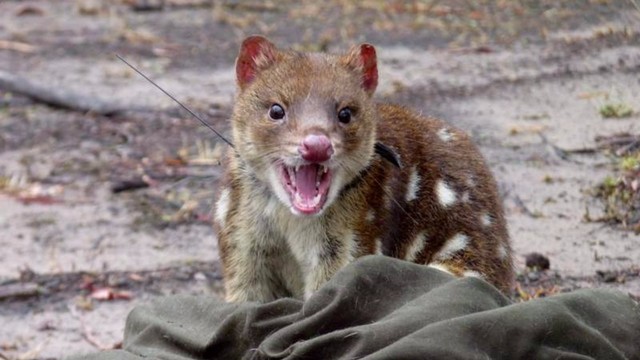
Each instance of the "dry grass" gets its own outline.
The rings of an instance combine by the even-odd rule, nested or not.
[[[245,7],[233,2],[216,2],[214,6],[214,19],[229,24],[241,32],[256,25],[267,36],[272,30],[264,16],[264,11],[286,13],[291,24],[313,24],[322,18],[326,25],[318,29],[307,28],[302,33],[300,45],[303,49],[323,49],[327,42],[350,42],[363,35],[363,29],[373,32],[392,32],[399,35],[418,32],[447,38],[449,47],[463,47],[490,44],[511,44],[523,36],[545,39],[549,32],[562,28],[571,29],[569,19],[582,16],[584,8],[598,9],[595,13],[605,13],[611,9],[624,7],[633,12],[633,4],[622,0],[557,1],[545,0],[539,1],[517,0],[453,0],[449,1],[433,0],[389,1],[377,0],[332,0],[323,2],[301,2],[287,1],[266,3],[266,9],[249,1]]]

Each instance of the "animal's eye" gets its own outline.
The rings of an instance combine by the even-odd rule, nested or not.
[[[341,123],[346,124],[350,122],[351,120],[352,112],[350,108],[348,107],[346,107],[339,110],[338,115],[338,119]]]
[[[269,115],[271,119],[275,120],[279,120],[284,118],[285,114],[285,112],[282,106],[278,104],[273,104],[270,109],[269,111]]]

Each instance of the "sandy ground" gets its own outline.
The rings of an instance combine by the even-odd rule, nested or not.
[[[10,359],[53,358],[112,346],[121,340],[125,317],[130,308],[151,298],[174,293],[219,294],[220,284],[216,239],[209,224],[210,206],[216,199],[215,181],[220,172],[215,162],[221,147],[213,136],[187,115],[174,111],[175,105],[117,60],[114,53],[122,54],[224,131],[234,95],[233,58],[241,36],[266,29],[236,25],[207,8],[176,8],[157,13],[135,13],[123,5],[101,5],[88,1],[32,1],[0,3],[0,38],[33,46],[34,50],[0,50],[0,71],[13,73],[53,89],[62,88],[122,105],[154,108],[153,112],[131,112],[112,117],[48,107],[23,96],[0,91],[0,285],[37,285],[37,294],[0,298],[0,355]],[[496,175],[504,198],[519,273],[528,280],[547,277],[558,292],[583,287],[612,287],[640,297],[640,248],[637,235],[612,224],[586,221],[586,214],[596,219],[603,207],[590,193],[613,170],[612,160],[600,151],[582,152],[576,150],[596,148],[595,137],[640,131],[640,14],[629,8],[612,11],[594,6],[594,17],[570,18],[569,27],[550,30],[542,41],[534,41],[523,35],[506,45],[496,42],[453,44],[450,36],[382,30],[336,41],[329,49],[341,49],[364,38],[379,40],[380,100],[399,102],[442,118],[471,133]],[[635,106],[636,115],[622,119],[604,119],[597,109],[611,99]],[[524,255],[536,251],[550,258],[551,270],[532,276],[524,267]],[[146,176],[152,187],[114,194],[114,184]],[[127,292],[124,300],[100,301],[91,296],[98,287]],[[276,43],[306,44],[277,28],[269,27]],[[292,15],[267,13],[256,17],[266,24],[275,17]],[[17,16],[28,7],[43,13]],[[596,273],[614,273],[613,281]],[[217,23],[221,35],[203,32],[214,30]]]

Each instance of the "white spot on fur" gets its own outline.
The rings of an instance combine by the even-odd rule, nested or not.
[[[359,250],[358,243],[358,241],[356,241],[356,235],[350,232],[345,236],[344,240],[346,245],[348,262],[352,262],[357,258]]]
[[[508,253],[507,249],[505,245],[502,244],[498,246],[497,252],[498,250],[498,255],[501,259],[505,259],[508,255]]]
[[[466,191],[462,193],[460,200],[463,203],[468,203],[470,200],[470,195],[468,191]]]
[[[373,241],[375,241],[375,254],[378,255],[383,255],[382,246],[382,242],[380,238],[377,238]]]
[[[224,226],[227,215],[229,209],[230,193],[230,189],[224,188],[220,193],[216,204],[215,219],[221,226]]]
[[[470,188],[472,188],[476,186],[476,181],[474,176],[473,175],[469,175],[466,181],[467,186]]]
[[[419,189],[420,181],[421,180],[416,167],[414,166],[411,171],[407,188],[406,197],[405,197],[407,202],[414,200],[417,198],[417,193]]]
[[[448,142],[455,139],[454,133],[453,135],[448,128],[443,128],[439,130],[438,130],[437,134],[440,139],[444,142]]]
[[[493,221],[492,216],[487,213],[481,214],[480,221],[483,226],[488,227],[492,225]]]
[[[472,270],[465,270],[463,274],[464,277],[473,277],[483,279],[484,277],[479,272]]]
[[[447,183],[442,180],[439,180],[436,185],[436,193],[440,202],[443,207],[448,207],[456,202],[456,192],[451,189]]]
[[[454,275],[449,269],[446,265],[441,264],[437,263],[432,263],[428,265],[428,266],[439,270],[449,274]]]
[[[465,249],[469,242],[468,236],[461,233],[458,233],[447,241],[441,249],[434,255],[434,259],[439,260],[444,260],[449,259],[455,255],[456,253]]]
[[[423,231],[416,236],[411,244],[408,248],[405,256],[405,260],[410,261],[415,261],[416,258],[420,251],[422,251],[425,245],[426,237],[426,233]]]
[[[366,221],[371,222],[374,220],[375,220],[375,211],[373,209],[369,209],[366,215],[365,219]]]

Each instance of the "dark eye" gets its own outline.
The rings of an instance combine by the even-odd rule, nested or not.
[[[341,123],[346,124],[350,122],[352,114],[351,109],[347,107],[346,107],[339,110],[338,115],[338,119]]]
[[[270,109],[269,111],[269,115],[271,119],[275,120],[279,120],[284,118],[285,114],[285,112],[282,106],[278,104],[273,104]]]

